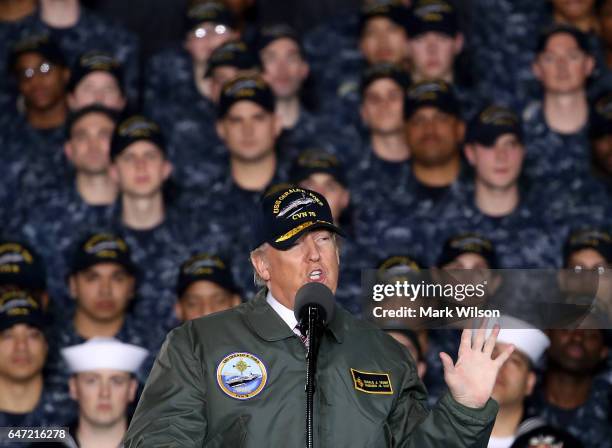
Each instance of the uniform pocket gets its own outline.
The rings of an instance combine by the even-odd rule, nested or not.
[[[231,447],[242,448],[246,447],[247,434],[248,424],[250,420],[250,415],[241,415],[227,428],[208,441],[204,446],[207,448],[222,448]]]

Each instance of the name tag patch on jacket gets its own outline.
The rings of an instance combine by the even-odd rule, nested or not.
[[[385,373],[359,371],[351,368],[351,373],[354,386],[355,389],[365,393],[376,394],[393,394],[392,386],[389,374]]]
[[[262,391],[267,381],[267,371],[265,366],[261,360],[256,356],[247,352],[230,353],[222,359],[217,368],[217,382],[222,391],[230,397],[240,400],[246,400],[254,397]]]

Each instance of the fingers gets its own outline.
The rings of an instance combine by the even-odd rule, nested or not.
[[[485,339],[486,329],[486,325],[488,321],[487,317],[483,319],[479,327],[476,331],[476,335],[474,339],[474,343],[472,348],[477,351],[482,351]]]
[[[509,346],[505,348],[503,352],[500,353],[498,357],[494,359],[494,361],[498,368],[502,368],[501,367],[508,359],[513,352],[515,348],[514,344],[510,344]]]
[[[486,340],[484,345],[483,352],[487,354],[491,354],[495,346],[497,338],[499,334],[500,330],[500,327],[497,323],[493,328],[492,332]]]
[[[454,370],[454,364],[451,357],[446,353],[444,352],[440,352],[439,355],[443,366],[444,372],[445,374],[452,373]]]
[[[462,333],[460,344],[458,353],[461,358],[462,354],[471,349],[472,343],[472,329],[470,328],[465,328]]]

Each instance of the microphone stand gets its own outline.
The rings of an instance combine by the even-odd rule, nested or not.
[[[307,315],[305,317],[307,321],[307,332],[306,336],[307,352],[307,364],[306,385],[305,389],[306,393],[306,448],[314,448],[314,424],[313,420],[314,412],[314,403],[316,362],[320,340],[322,326],[318,306],[308,306]]]

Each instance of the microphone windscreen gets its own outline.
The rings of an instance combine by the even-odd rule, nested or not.
[[[316,282],[309,282],[302,286],[297,292],[295,297],[294,312],[297,320],[300,321],[303,312],[307,309],[308,305],[318,305],[323,311],[323,321],[327,323],[331,322],[333,318],[335,307],[335,300],[332,291],[324,284]]]

